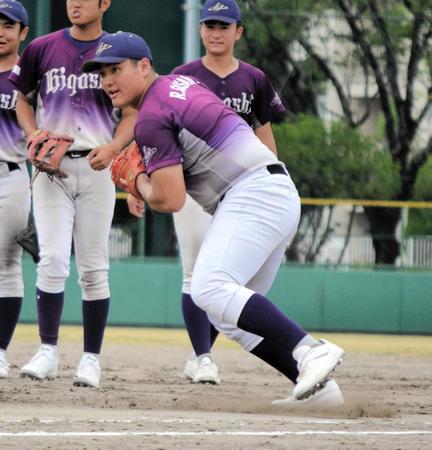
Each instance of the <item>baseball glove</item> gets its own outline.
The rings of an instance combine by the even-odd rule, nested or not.
[[[74,139],[65,135],[58,135],[51,131],[36,130],[29,137],[27,141],[29,160],[39,171],[61,178],[66,178],[67,174],[59,168],[60,163],[64,155],[73,143]]]
[[[40,261],[39,250],[38,239],[35,226],[31,218],[27,227],[20,233],[15,238],[18,244],[26,251],[32,256],[34,262],[37,263]]]
[[[115,185],[136,197],[136,198],[141,199],[140,195],[136,188],[136,180],[139,174],[145,173],[146,169],[137,145],[135,141],[134,141],[118,154],[114,159],[111,166],[111,177]]]

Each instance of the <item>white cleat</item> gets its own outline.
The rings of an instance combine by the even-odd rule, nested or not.
[[[198,361],[196,356],[194,354],[194,356],[187,360],[185,365],[184,372],[185,375],[188,380],[192,381],[195,377],[197,373],[198,367]]]
[[[197,368],[196,373],[192,381],[193,383],[214,384],[218,385],[221,383],[220,379],[218,375],[218,367],[213,361],[210,355],[206,355],[198,358],[197,361]]]
[[[98,388],[100,383],[101,371],[99,360],[95,355],[88,353],[84,353],[79,363],[78,369],[74,379],[73,385],[76,386],[87,387],[91,387]]]
[[[297,400],[304,400],[316,392],[322,389],[330,377],[337,365],[341,362],[344,355],[343,349],[325,340],[320,340],[318,345],[313,347],[303,346],[296,350],[294,356],[298,363],[299,375],[297,379],[297,383],[294,388],[293,395]]]
[[[22,368],[19,375],[23,378],[27,377],[36,380],[53,379],[57,377],[58,369],[58,360],[57,347],[52,345],[42,344],[34,357],[24,366]]]
[[[339,387],[335,380],[331,379],[324,385],[323,388],[303,400],[298,400],[293,396],[287,397],[289,398],[273,401],[272,404],[274,405],[292,408],[294,409],[299,408],[329,409],[337,408],[343,406],[344,402],[344,399]]]
[[[0,378],[7,378],[9,374],[9,365],[6,358],[6,352],[1,350],[0,351]]]

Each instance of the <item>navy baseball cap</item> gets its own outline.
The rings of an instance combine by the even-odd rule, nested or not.
[[[26,28],[28,25],[28,15],[26,10],[22,4],[18,1],[14,0],[0,0],[0,14],[5,16],[14,22],[21,22]]]
[[[241,20],[241,13],[239,8],[235,0],[207,0],[204,4],[201,11],[200,22],[201,23],[209,21],[217,21],[226,23],[230,24],[240,22]]]
[[[143,38],[133,33],[120,31],[113,34],[107,34],[102,37],[96,52],[95,57],[85,62],[82,66],[82,72],[90,72],[98,70],[101,64],[116,64],[124,61],[130,59],[140,60],[146,58],[152,61],[151,51]]]

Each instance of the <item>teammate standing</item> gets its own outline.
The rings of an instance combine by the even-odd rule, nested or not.
[[[283,104],[268,78],[261,70],[234,57],[235,45],[241,37],[244,30],[241,24],[241,12],[235,0],[207,0],[202,8],[200,20],[200,31],[201,39],[206,51],[204,57],[181,66],[173,70],[174,74],[192,75],[200,80],[249,124],[263,143],[277,156],[276,146],[270,123],[280,118],[285,111]],[[182,308],[187,330],[195,352],[194,356],[186,362],[184,373],[192,382],[219,383],[218,369],[210,353],[218,333],[209,321],[207,315],[191,300],[190,289],[193,269],[202,242],[212,218],[188,195],[183,210],[173,215],[183,267]],[[248,346],[251,350],[259,344],[262,339],[239,330],[231,337]],[[215,324],[219,329],[221,324]],[[233,330],[223,330],[229,333]]]
[[[73,146],[62,160],[61,169],[69,175],[64,179],[54,178],[39,172],[33,184],[34,217],[39,239],[41,260],[38,265],[36,295],[41,345],[35,356],[21,370],[21,375],[41,380],[57,377],[58,357],[57,347],[61,315],[63,306],[65,281],[69,274],[71,249],[73,239],[82,295],[82,305],[84,336],[84,352],[78,366],[74,384],[98,387],[101,373],[99,358],[108,312],[110,294],[108,280],[108,241],[115,200],[115,190],[108,170],[104,170],[116,153],[131,141],[131,126],[125,118],[117,128],[114,141],[112,137],[117,122],[110,99],[102,91],[98,74],[83,74],[79,68],[85,59],[93,56],[104,33],[102,29],[102,18],[112,0],[66,0],[67,13],[72,26],[35,39],[25,50],[10,78],[20,91],[17,106],[18,121],[28,138],[40,128],[74,137]]]
[[[329,382],[329,376],[343,356],[343,349],[326,341],[317,341],[283,313],[264,296],[274,280],[287,246],[294,236],[300,216],[300,203],[297,191],[285,167],[254,134],[246,122],[196,79],[182,75],[158,76],[153,70],[150,50],[142,38],[131,33],[119,33],[103,36],[97,56],[84,64],[83,71],[99,71],[104,89],[116,107],[130,106],[139,109],[134,134],[146,167],[146,174],[142,173],[133,181],[142,198],[152,209],[162,212],[177,212],[184,206],[186,192],[194,198],[213,218],[199,252],[192,277],[191,294],[193,301],[207,313],[212,322],[243,330],[261,337],[272,345],[272,353],[267,355],[267,362],[276,368],[293,357],[299,368],[299,375],[292,394],[296,400],[306,400]]]
[[[26,227],[30,208],[30,186],[28,173],[25,162],[27,155],[25,140],[22,132],[17,122],[15,109],[18,92],[8,78],[13,67],[17,62],[20,43],[26,38],[28,31],[28,15],[20,1],[2,0],[0,4],[0,99],[0,172],[0,328],[0,378],[6,378],[10,372],[6,357],[6,351],[10,342],[20,314],[24,290],[21,265],[22,249],[16,242],[15,236]]]

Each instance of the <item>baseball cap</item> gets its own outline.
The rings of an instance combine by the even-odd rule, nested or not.
[[[218,21],[228,23],[228,24],[240,22],[241,20],[241,13],[239,8],[235,0],[207,0],[202,7],[200,19],[200,23],[210,21]]]
[[[0,14],[5,16],[14,22],[21,22],[26,28],[28,25],[28,15],[26,10],[20,2],[16,0],[0,0]]]
[[[119,63],[128,59],[134,59],[139,60],[147,57],[151,62],[152,59],[151,51],[143,38],[133,33],[120,31],[113,34],[107,34],[102,37],[96,52],[95,57],[88,60],[82,65],[82,72],[90,72],[98,70],[101,64],[114,64]]]

